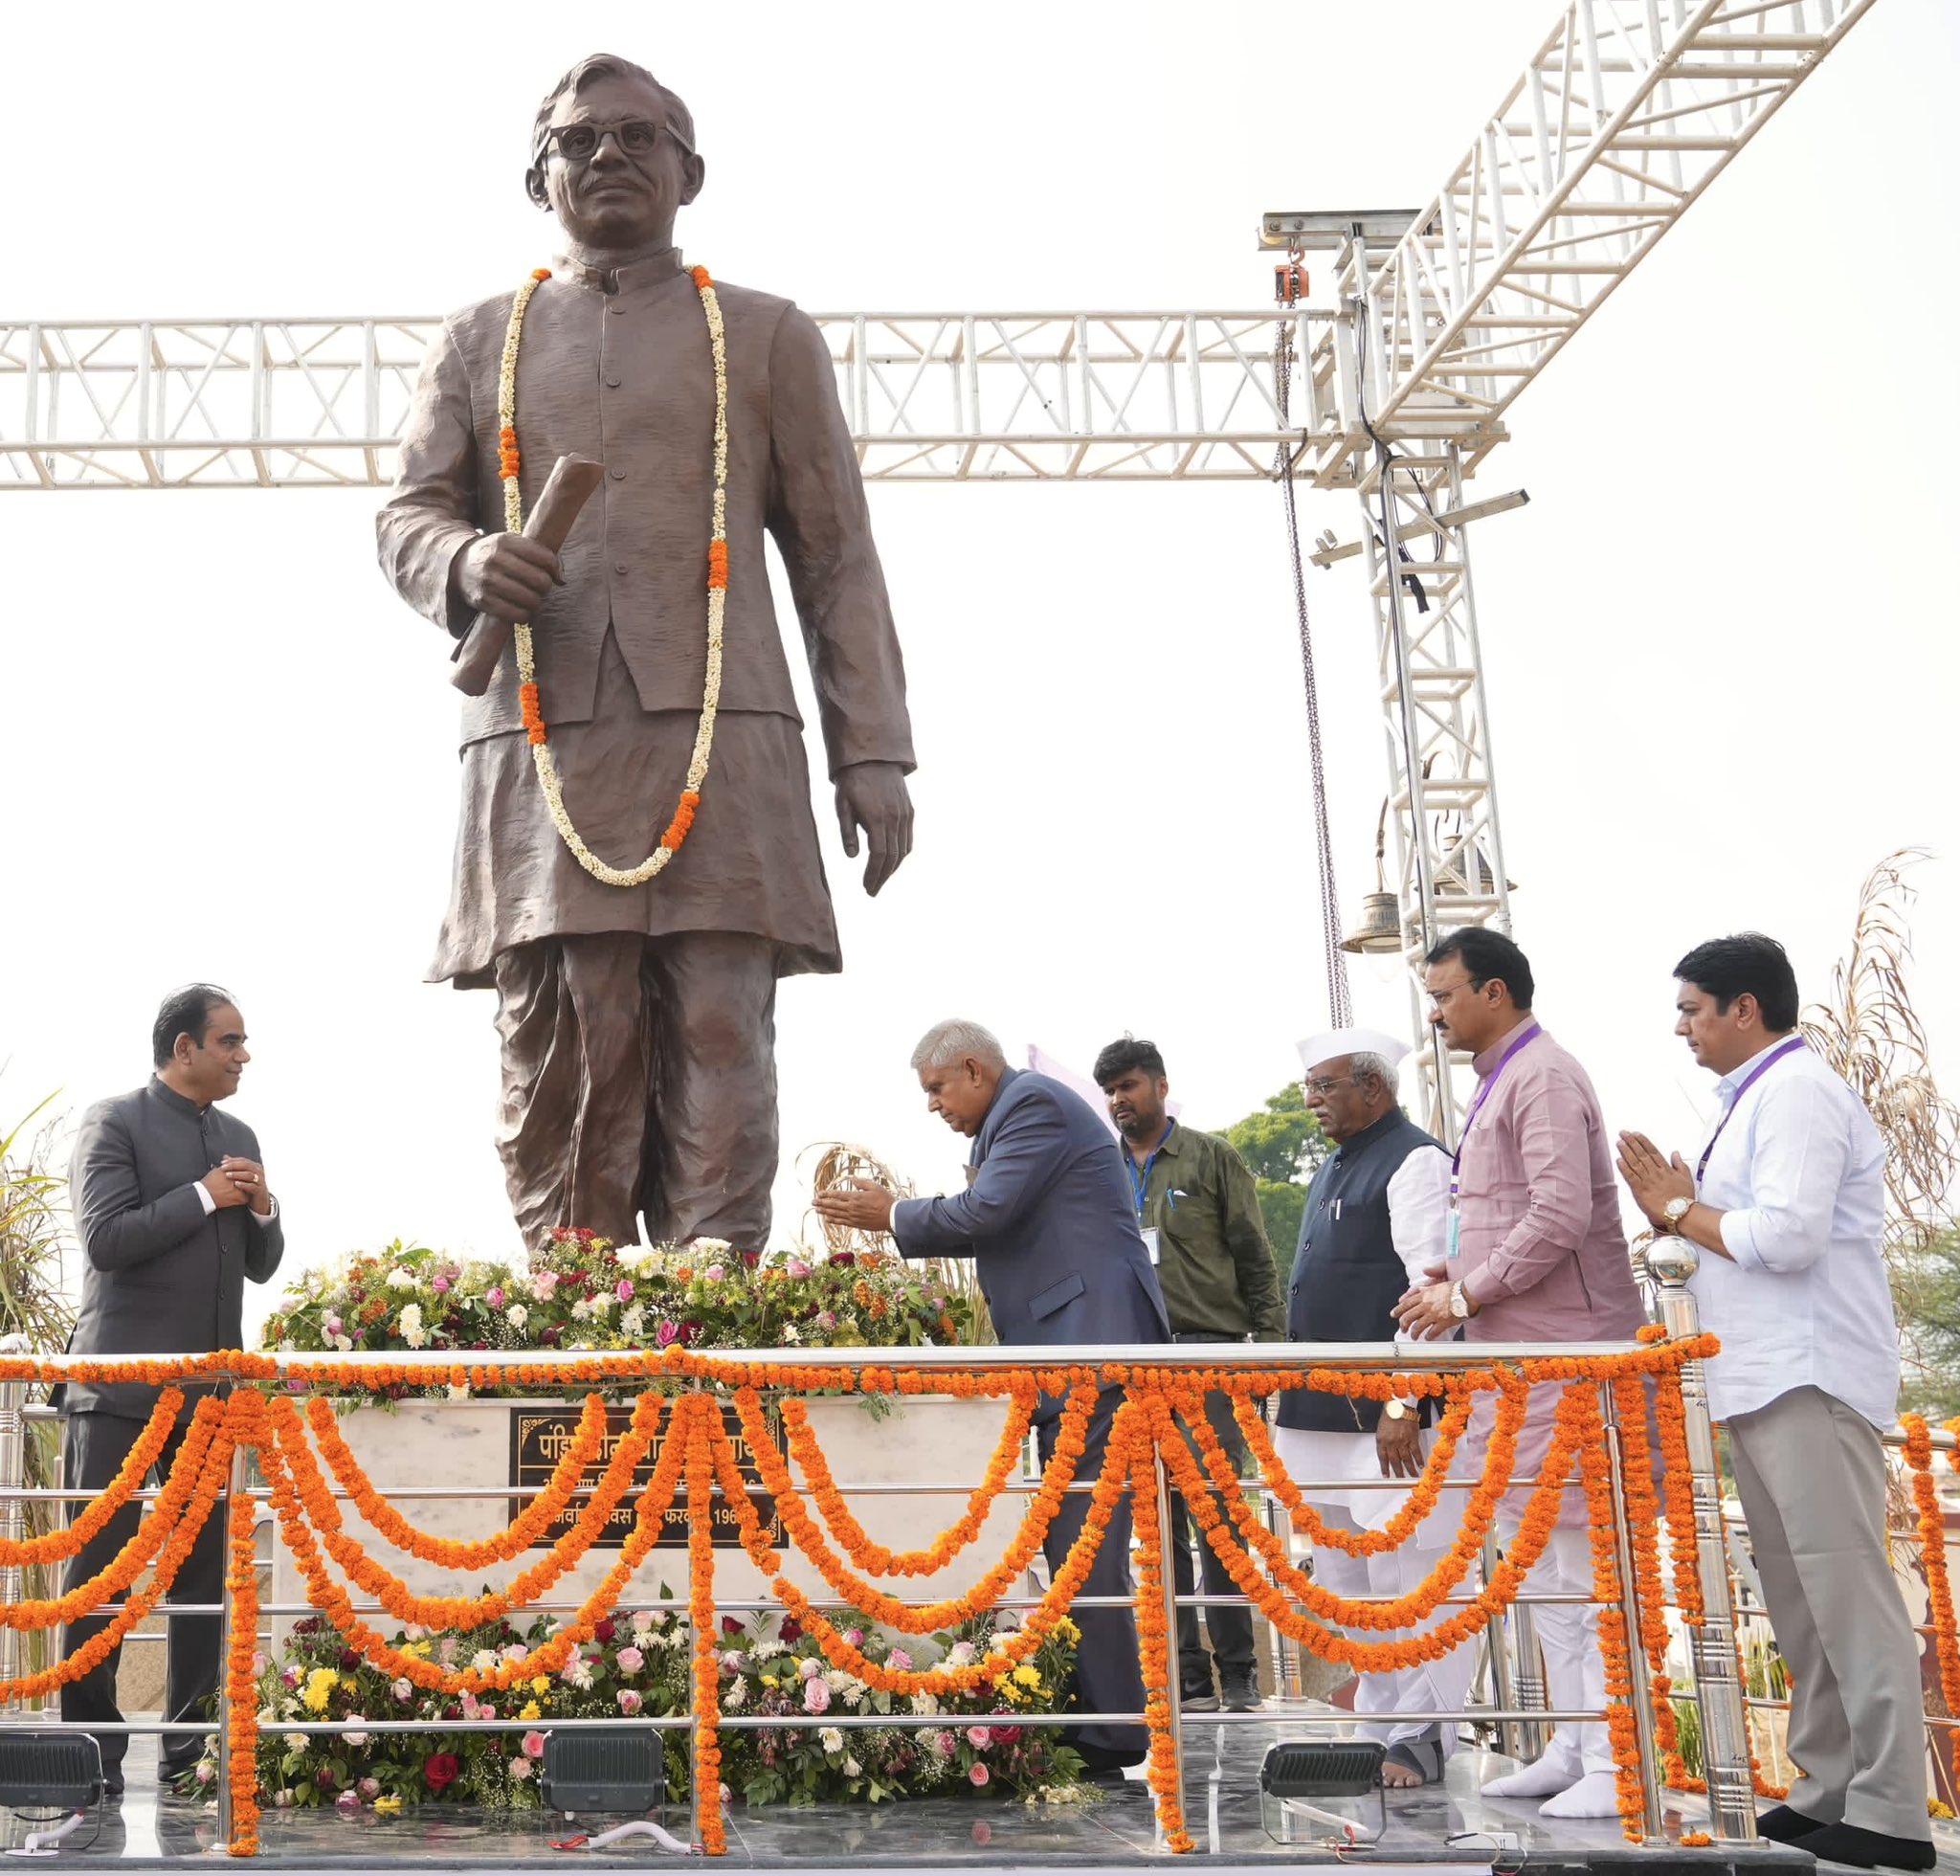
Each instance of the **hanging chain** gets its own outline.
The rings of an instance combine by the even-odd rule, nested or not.
[[[1330,1028],[1343,1029],[1352,1022],[1347,954],[1342,948],[1339,905],[1331,848],[1316,673],[1300,535],[1292,446],[1282,437],[1277,451],[1274,473],[1281,491],[1296,606],[1310,752],[1313,812]],[[1290,323],[1283,315],[1277,323],[1274,348],[1276,398],[1281,429],[1289,425],[1292,361]],[[1292,297],[1282,291],[1282,302],[1290,304]]]

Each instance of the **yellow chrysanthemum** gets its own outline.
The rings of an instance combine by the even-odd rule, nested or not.
[[[548,1676],[540,1675],[533,1678],[531,1687],[534,1693],[542,1696],[550,1690],[551,1684]]]
[[[542,1717],[542,1710],[536,1700],[528,1701],[520,1710],[519,1719],[525,1721],[533,1721]]]
[[[1032,1689],[1040,1686],[1041,1675],[1032,1664],[1022,1664],[1013,1670],[1013,1680],[1021,1686]]]

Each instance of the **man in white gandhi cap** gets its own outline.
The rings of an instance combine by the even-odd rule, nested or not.
[[[1445,1257],[1451,1160],[1439,1142],[1411,1121],[1399,1107],[1397,1064],[1409,1045],[1380,1031],[1346,1027],[1301,1040],[1306,1104],[1335,1150],[1318,1171],[1308,1192],[1287,1293],[1289,1341],[1388,1343],[1398,1335],[1392,1308],[1405,1289]],[[1326,1528],[1376,1532],[1388,1525],[1407,1496],[1381,1482],[1420,1476],[1428,1450],[1427,1407],[1394,1398],[1385,1404],[1298,1388],[1281,1394],[1275,1445],[1290,1476],[1326,1484],[1306,1494]],[[1402,1596],[1419,1584],[1454,1540],[1461,1516],[1460,1493],[1448,1492],[1400,1547],[1360,1558],[1326,1544],[1314,1548],[1315,1578],[1342,1597]],[[1358,1714],[1459,1710],[1475,1666],[1474,1650],[1459,1647],[1438,1661],[1361,1677],[1353,1707]],[[1391,1789],[1439,1782],[1456,1729],[1442,1724],[1386,1720],[1367,1729],[1389,1747],[1382,1778]],[[1392,1633],[1354,1631],[1361,1640],[1389,1641]]]

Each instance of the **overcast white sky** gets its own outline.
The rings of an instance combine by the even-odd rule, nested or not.
[[[1556,12],[1550,0],[1077,5],[1040,10],[751,4],[746,7],[339,5],[327,12],[213,4],[142,30],[83,9],[32,9],[10,22],[7,117],[17,159],[0,223],[0,313],[10,318],[438,313],[502,287],[550,257],[550,230],[521,190],[530,114],[559,70],[599,48],[649,63],[693,105],[710,175],[679,231],[690,258],[818,310],[1259,307],[1271,278],[1251,238],[1260,211],[1426,201]],[[1946,311],[1959,299],[1945,106],[1960,75],[1960,11],[1936,0],[1884,0],[1522,401],[1477,489],[1529,488],[1532,505],[1477,532],[1478,585],[1517,930],[1539,973],[1543,1017],[1590,1064],[1611,1119],[1684,1144],[1708,1088],[1669,1036],[1670,963],[1694,940],[1748,924],[1783,936],[1812,994],[1844,946],[1864,870],[1908,841],[1944,850],[1919,876],[1920,997],[1938,1058],[1960,1076],[1960,854],[1954,854],[1952,511],[1942,452],[1960,423]],[[296,1263],[401,1235],[460,1250],[515,1251],[489,1134],[497,1081],[491,998],[421,984],[447,890],[455,808],[455,705],[440,645],[374,570],[370,492],[16,495],[0,501],[7,910],[0,927],[0,1123],[56,1087],[70,1110],[142,1081],[158,994],[189,976],[214,976],[240,995],[257,1056],[235,1106],[260,1131]],[[919,752],[917,853],[877,903],[864,900],[819,803],[848,970],[782,987],[780,1240],[799,1225],[798,1148],[836,1136],[868,1143],[930,1190],[957,1183],[962,1146],[923,1114],[905,1056],[926,1023],[959,1012],[1082,1063],[1125,1028],[1160,1041],[1189,1119],[1223,1125],[1298,1072],[1292,1038],[1322,1021],[1303,712],[1277,492],[1243,486],[874,486],[872,508],[906,653]],[[1365,887],[1384,774],[1360,562],[1311,575],[1345,918]],[[1404,1027],[1402,987],[1358,965],[1361,1017]],[[1351,498],[1311,497],[1306,524],[1352,534]]]

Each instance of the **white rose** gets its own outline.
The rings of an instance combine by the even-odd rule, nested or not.
[[[289,1731],[285,1736],[286,1745],[289,1752],[304,1753],[310,1749],[310,1739],[308,1734],[303,1731]]]
[[[914,1713],[925,1715],[933,1715],[940,1712],[940,1705],[935,1696],[926,1692],[919,1692],[910,1696],[911,1708]]]
[[[473,1655],[470,1665],[479,1672],[486,1672],[494,1670],[499,1664],[499,1657],[495,1651],[488,1649],[479,1649]]]
[[[793,1324],[786,1323],[783,1327],[781,1333],[781,1342],[786,1345],[793,1345],[800,1341],[799,1333]]]
[[[387,1282],[390,1287],[404,1291],[413,1291],[418,1285],[418,1281],[414,1273],[406,1266],[397,1266],[390,1272]]]
[[[505,1313],[507,1322],[514,1328],[523,1329],[528,1320],[528,1313],[524,1306],[518,1304],[510,1306]]]
[[[344,1334],[337,1334],[331,1339],[337,1351],[344,1352],[351,1351],[353,1346],[351,1338]]]
[[[470,1389],[466,1383],[457,1383],[451,1382],[447,1387],[448,1397],[453,1400],[462,1400],[470,1397]]]
[[[711,1257],[731,1251],[733,1247],[729,1240],[713,1238],[698,1238],[693,1240],[690,1247],[695,1253]]]
[[[367,1745],[369,1737],[368,1733],[359,1731],[342,1734],[343,1742],[348,1747],[358,1749]]]
[[[632,1340],[638,1340],[644,1333],[644,1313],[641,1306],[636,1303],[623,1312],[619,1326],[622,1333]]]
[[[842,1770],[846,1776],[854,1778],[861,1776],[862,1769],[858,1762],[853,1757],[846,1757]]]

